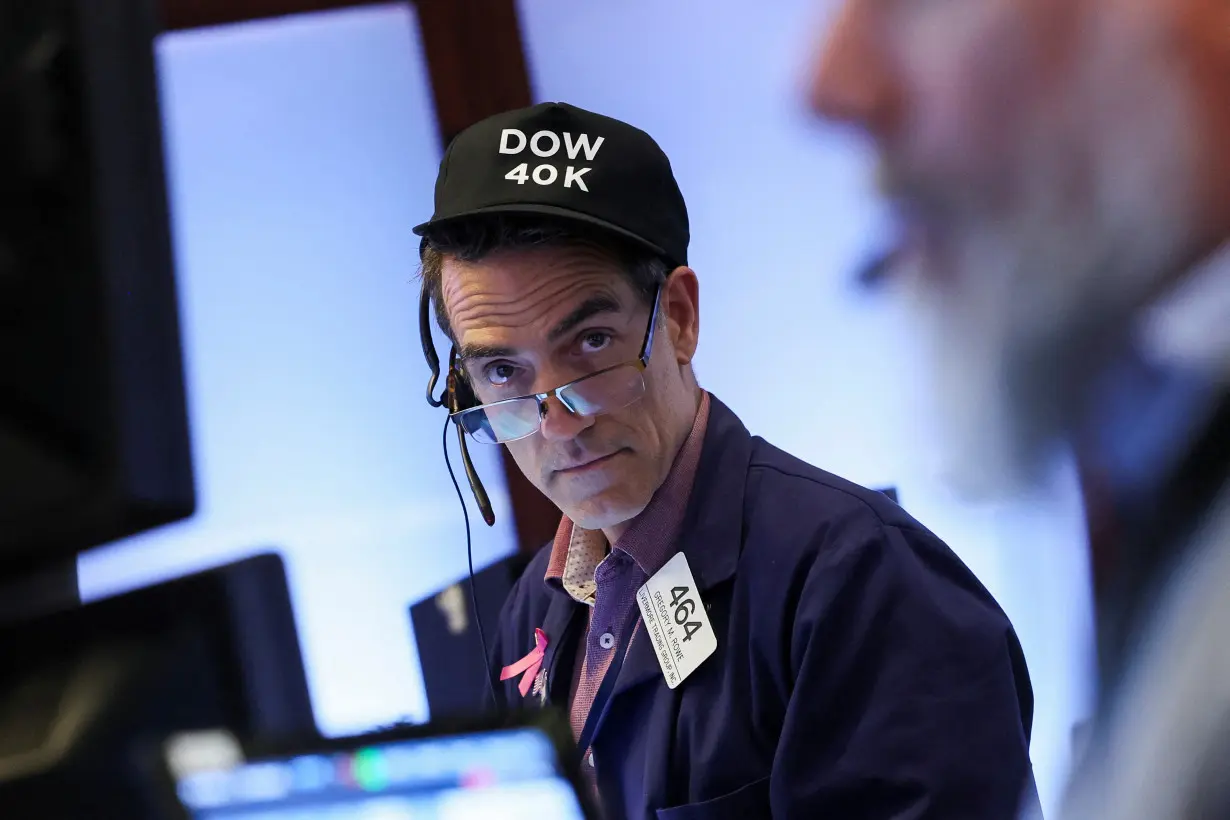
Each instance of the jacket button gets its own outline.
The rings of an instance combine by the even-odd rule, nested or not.
[[[607,632],[602,634],[599,639],[599,643],[602,648],[606,650],[609,650],[613,648],[615,644],[615,638],[611,633]]]

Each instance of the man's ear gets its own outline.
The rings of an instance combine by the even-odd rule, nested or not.
[[[699,283],[695,271],[685,266],[679,266],[671,272],[663,286],[661,310],[665,315],[669,334],[678,365],[688,365],[695,356],[699,333]]]

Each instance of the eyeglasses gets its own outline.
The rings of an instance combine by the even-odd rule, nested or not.
[[[477,442],[491,444],[506,443],[527,437],[538,431],[548,411],[547,400],[553,395],[572,415],[591,416],[614,412],[630,405],[642,397],[645,391],[644,372],[649,362],[658,312],[660,289],[654,295],[653,307],[639,357],[632,361],[608,367],[545,392],[532,394],[476,406],[451,414],[454,421]]]

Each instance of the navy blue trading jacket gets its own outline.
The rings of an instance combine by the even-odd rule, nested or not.
[[[669,689],[642,623],[615,678],[594,703],[593,764],[607,820],[623,817],[668,820],[782,818],[850,820],[1009,820],[1025,795],[1035,801],[1028,751],[1034,699],[1023,654],[1011,624],[992,597],[949,548],[888,498],[826,473],[751,435],[731,410],[713,398],[701,459],[680,540],[717,637],[717,651],[674,690]],[[505,708],[552,706],[565,710],[587,608],[544,582],[549,546],[532,561],[506,602],[493,649],[495,669],[511,664],[533,649],[535,627],[548,634],[545,699],[533,693],[522,699],[515,678],[497,686]]]

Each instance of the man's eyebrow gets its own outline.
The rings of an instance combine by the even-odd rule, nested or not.
[[[604,294],[598,294],[588,298],[579,305],[551,330],[548,336],[548,341],[553,343],[592,317],[605,313],[615,313],[622,310],[622,305],[611,296]]]
[[[513,348],[490,345],[476,344],[464,344],[459,348],[458,357],[464,361],[471,361],[479,359],[498,358],[505,358],[514,356],[516,352]]]

